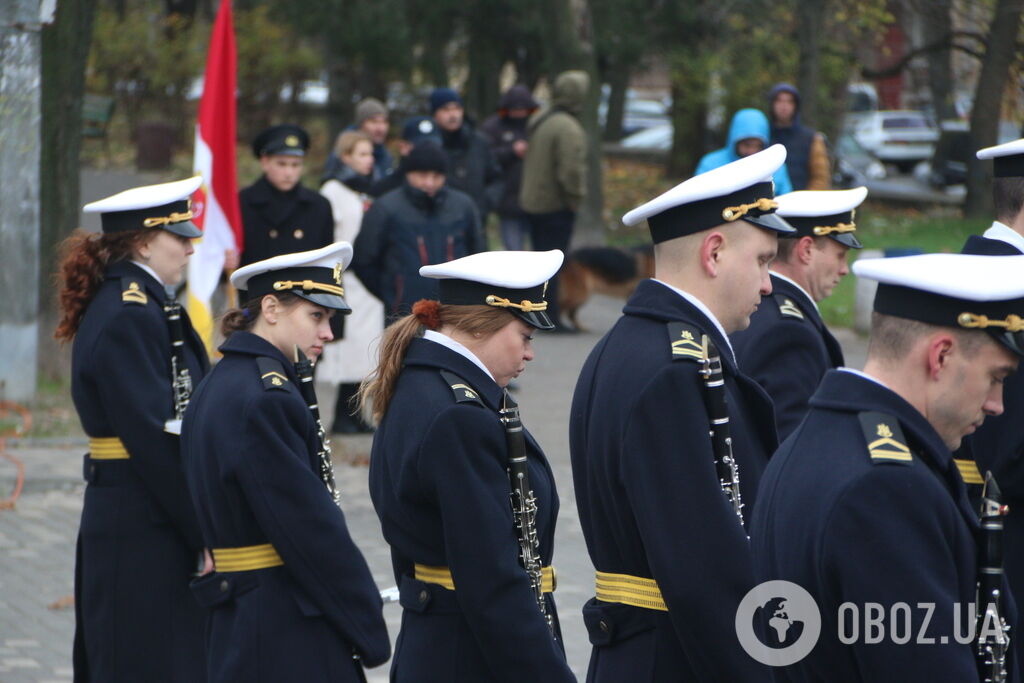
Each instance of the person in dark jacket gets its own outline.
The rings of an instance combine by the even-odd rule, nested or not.
[[[972,500],[977,500],[983,481],[983,472],[992,471],[1007,503],[1013,511],[1024,511],[1024,384],[1024,374],[1018,372],[1008,378],[1004,385],[1004,411],[1002,415],[990,417],[974,433],[967,436],[962,445],[954,454],[954,461],[960,469]],[[993,201],[996,219],[983,234],[970,236],[962,247],[961,253],[1000,256],[1015,256],[1024,254],[1024,139],[977,151],[978,159],[993,159]],[[1011,591],[1019,600],[1024,594],[1024,513],[1007,515],[1005,523],[1005,570]],[[1024,639],[1019,635],[1011,641],[1018,658],[1024,655]]]
[[[202,235],[193,223],[189,197],[201,186],[200,177],[171,183],[135,188],[87,205],[84,212],[101,214],[102,234],[77,233],[70,238],[61,268],[61,319],[56,338],[74,342],[71,357],[71,394],[90,447],[84,463],[86,487],[75,562],[75,631],[73,659],[75,681],[145,681],[183,683],[205,680],[204,610],[191,597],[188,587],[191,576],[204,568],[203,542],[179,458],[179,413],[187,403],[190,388],[202,380],[209,367],[206,351],[183,309],[175,309],[166,289],[180,284],[192,249],[190,240]],[[180,340],[180,355],[171,349]]]
[[[443,150],[430,142],[416,145],[405,159],[405,181],[403,186],[380,197],[367,212],[355,244],[354,271],[370,292],[384,303],[389,322],[408,313],[413,302],[426,298],[437,298],[437,282],[420,276],[419,269],[423,266],[446,262],[483,250],[480,218],[472,199],[463,192],[446,186],[447,159]]]
[[[529,230],[529,224],[519,202],[523,163],[528,146],[526,125],[528,119],[539,106],[525,85],[515,85],[503,94],[499,102],[499,110],[482,124],[481,131],[490,141],[495,156],[503,171],[503,189],[501,197],[495,209],[499,217],[502,241],[506,250],[522,250]]]
[[[239,197],[244,233],[244,244],[239,263],[243,266],[278,255],[321,248],[333,242],[334,223],[329,202],[318,193],[301,185],[304,156],[309,146],[309,135],[298,126],[283,124],[266,129],[253,140],[253,152],[259,160],[263,174],[256,182],[240,191]],[[229,271],[239,264],[229,258],[226,267]]]
[[[382,342],[380,364],[362,396],[379,423],[370,457],[370,491],[391,555],[404,615],[390,677],[396,683],[435,681],[448,683],[507,682],[567,683],[575,680],[566,663],[554,600],[554,571],[551,567],[558,503],[554,476],[541,448],[520,423],[525,470],[535,509],[533,524],[513,512],[509,467],[519,452],[512,447],[502,420],[515,405],[506,388],[533,357],[533,333],[550,327],[543,290],[563,260],[562,252],[488,252],[421,269],[421,275],[439,283],[437,300],[418,300],[412,314],[390,326]],[[524,536],[537,560],[526,568],[519,558]]]
[[[431,142],[440,148],[442,142],[439,130],[431,117],[418,116],[409,118],[403,123],[402,132],[398,142],[399,162],[394,172],[374,182],[370,189],[369,194],[373,197],[379,197],[394,189],[401,187],[405,183],[406,159],[414,147],[422,142]]]
[[[726,335],[745,327],[761,296],[771,292],[768,266],[777,248],[777,236],[793,230],[775,214],[769,177],[785,161],[785,148],[774,147],[687,181],[624,215],[623,222],[630,226],[646,219],[655,245],[655,279],[641,281],[619,319],[587,357],[574,393],[569,428],[573,478],[580,521],[596,574],[596,595],[583,606],[584,619],[593,647],[587,681],[679,682],[704,681],[769,681],[771,673],[745,653],[736,637],[735,619],[739,603],[756,582],[745,524],[757,506],[757,484],[777,441],[771,401],[764,391],[738,368]],[[705,405],[725,401],[732,453],[723,448],[724,433],[714,443],[708,432],[719,429]],[[720,388],[708,388],[702,371],[713,353],[721,359]],[[723,481],[739,483],[724,491]]]
[[[696,176],[706,172],[763,150],[770,144],[769,135],[769,121],[761,110],[746,108],[736,112],[730,123],[726,145],[701,157],[695,171]],[[773,178],[776,192],[781,196],[794,190],[788,174],[787,167],[783,166],[774,173]]]
[[[831,186],[831,170],[824,136],[800,121],[800,92],[793,86],[787,83],[779,83],[770,90],[768,95],[771,144],[783,144],[787,150],[787,171],[794,191],[805,190],[828,190]]]
[[[435,88],[429,99],[431,115],[442,137],[442,146],[448,157],[447,177],[449,185],[468,194],[476,204],[481,220],[485,219],[489,211],[495,208],[500,191],[501,169],[494,156],[487,138],[477,131],[466,117],[462,100],[452,88]]]
[[[374,165],[372,171],[372,181],[380,181],[394,172],[394,162],[391,154],[386,145],[390,125],[388,109],[380,100],[370,97],[359,102],[355,109],[355,122],[346,129],[346,131],[359,131],[368,136],[373,144]],[[321,183],[334,179],[343,182],[347,174],[345,165],[336,150],[332,150],[327,159]]]
[[[1002,413],[1003,380],[1016,369],[1024,349],[1023,335],[997,326],[981,327],[982,317],[997,324],[1024,314],[1024,280],[1018,258],[952,254],[931,254],[899,258],[858,260],[852,267],[857,276],[878,281],[867,361],[863,370],[829,370],[813,398],[806,418],[774,454],[764,474],[750,531],[759,580],[795,583],[813,599],[820,617],[820,636],[804,659],[775,669],[776,681],[833,681],[838,682],[1019,680],[1011,652],[1006,678],[980,676],[973,637],[999,629],[996,621],[974,630],[975,606],[982,554],[978,509],[972,508],[951,451],[986,418]],[[1017,620],[1014,602],[1004,585],[1002,603],[1012,642]]]
[[[382,612],[382,601],[364,558],[352,540],[336,500],[330,455],[311,390],[305,395],[299,382],[312,382],[312,371],[300,374],[298,360],[317,359],[331,336],[330,317],[350,310],[342,295],[341,276],[351,257],[351,245],[341,242],[314,251],[276,257],[238,269],[231,278],[245,307],[228,311],[223,318],[223,358],[197,389],[185,417],[182,434],[182,457],[206,546],[211,548],[215,572],[192,583],[194,598],[211,610],[207,631],[209,680],[214,681],[333,681],[354,683],[365,680],[362,667],[383,664],[391,652]]]
[[[778,254],[772,265],[772,295],[763,298],[748,327],[731,337],[740,369],[759,383],[773,399],[780,442],[794,430],[808,410],[808,402],[827,370],[845,365],[840,345],[823,322],[818,305],[848,273],[847,252],[862,246],[855,235],[854,212],[867,196],[867,188],[834,191],[799,191],[778,197],[778,213],[797,230],[791,238],[780,240]]]

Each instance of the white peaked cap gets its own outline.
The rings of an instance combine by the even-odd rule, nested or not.
[[[523,251],[498,251],[482,252],[439,264],[420,267],[420,276],[436,279],[458,279],[512,289],[525,289],[541,285],[555,275],[563,263],[564,255],[561,250],[557,249],[543,252]]]
[[[792,192],[776,197],[778,205],[777,214],[787,218],[792,217],[811,217],[828,216],[854,211],[867,197],[868,191],[866,187],[861,186],[856,188],[844,190],[805,190]]]
[[[152,185],[132,188],[102,199],[86,204],[83,208],[83,213],[98,213],[117,212],[144,209],[156,207],[187,199],[202,185],[202,179],[199,175],[187,179]]]

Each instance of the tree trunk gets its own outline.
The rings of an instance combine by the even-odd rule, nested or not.
[[[799,48],[797,87],[800,92],[800,111],[802,120],[810,125],[816,125],[817,120],[820,73],[820,59],[822,35],[824,30],[824,21],[828,4],[826,0],[798,1],[797,9]]]
[[[620,140],[623,136],[623,122],[625,111],[625,104],[630,76],[630,69],[628,64],[623,63],[620,59],[616,59],[609,69],[608,75],[610,90],[608,101],[604,131],[604,140],[611,142]]]
[[[39,343],[40,373],[43,378],[60,377],[68,369],[66,353],[62,353],[53,337],[57,316],[56,298],[53,277],[57,267],[57,248],[59,243],[78,226],[80,203],[79,189],[82,106],[85,84],[85,70],[91,43],[97,0],[62,0],[58,6],[54,23],[43,28],[41,39],[41,117],[40,198]]]
[[[501,45],[479,27],[471,32],[468,50],[469,73],[464,93],[466,109],[470,116],[481,122],[496,110],[500,94],[499,78],[502,64],[500,55],[497,51]]]
[[[952,96],[952,80],[951,49],[947,48],[929,51],[926,56],[928,67],[929,88],[937,121],[956,118],[956,114]],[[922,13],[924,32],[923,40],[925,45],[937,43],[952,34],[951,0],[931,0]]]
[[[996,145],[1003,96],[1010,67],[1016,56],[1016,39],[1020,28],[1022,12],[1024,5],[1020,0],[998,0],[990,28],[985,55],[978,81],[970,121],[971,150]],[[967,185],[967,195],[964,210],[968,217],[986,217],[992,213],[991,185],[991,165],[970,155],[968,162]]]
[[[707,106],[709,87],[709,65],[705,55],[688,50],[681,51],[670,59],[672,100],[671,114],[673,126],[673,143],[666,170],[667,175],[671,178],[689,177],[693,174],[697,164],[704,151],[707,137]]]

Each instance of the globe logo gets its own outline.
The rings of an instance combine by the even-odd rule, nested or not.
[[[771,666],[786,666],[800,661],[810,653],[819,638],[821,629],[821,618],[819,609],[812,596],[799,585],[784,580],[773,580],[756,585],[744,597],[737,610],[735,624],[737,636],[741,645],[750,656],[761,663]],[[764,640],[758,635],[759,631],[763,633]]]

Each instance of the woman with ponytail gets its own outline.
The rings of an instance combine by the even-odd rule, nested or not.
[[[61,319],[55,337],[72,343],[72,398],[90,444],[83,471],[87,482],[77,548],[75,582],[76,627],[73,660],[76,680],[111,681],[202,681],[204,611],[189,595],[189,579],[205,565],[202,541],[181,465],[177,424],[193,387],[208,371],[207,356],[185,313],[166,292],[181,283],[192,248],[190,240],[202,234],[193,224],[189,198],[202,182],[199,177],[171,183],[135,188],[85,206],[86,213],[101,213],[102,234],[76,233],[66,241],[59,274]]]
[[[552,472],[538,444],[526,430],[518,442],[505,429],[498,414],[515,406],[505,389],[533,357],[532,340],[535,329],[551,329],[544,299],[546,284],[563,262],[562,251],[544,252],[487,252],[420,269],[421,276],[439,280],[439,300],[419,300],[409,315],[387,328],[381,344],[379,366],[361,388],[361,397],[379,423],[371,448],[370,494],[390,548],[404,616],[390,675],[396,683],[419,681],[511,681],[562,682],[575,680],[566,663],[554,604],[551,562],[558,503]],[[521,544],[512,507],[508,469],[515,442],[525,450],[527,474],[537,507],[535,515],[536,549],[536,589],[519,557]]]
[[[198,601],[209,608],[207,674],[211,681],[277,682],[282,681],[325,681],[351,683],[365,681],[361,667],[382,664],[390,653],[381,599],[363,556],[350,537],[343,514],[331,495],[335,492],[329,447],[319,420],[310,364],[332,339],[331,316],[350,312],[341,282],[353,251],[347,242],[339,242],[317,250],[277,256],[245,266],[231,275],[244,307],[227,312],[223,321],[223,358],[196,391],[183,425],[182,454],[203,537],[213,556],[216,571],[193,582],[193,592]]]

